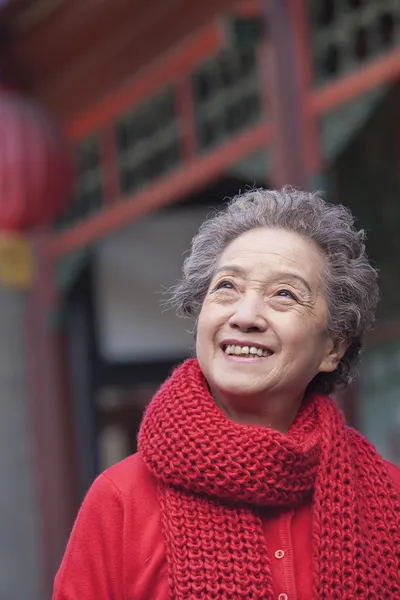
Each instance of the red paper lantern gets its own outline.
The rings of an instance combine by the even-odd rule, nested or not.
[[[0,231],[21,231],[49,224],[63,211],[70,199],[73,182],[73,172],[71,160],[67,145],[55,123],[35,103],[12,91],[0,90]]]

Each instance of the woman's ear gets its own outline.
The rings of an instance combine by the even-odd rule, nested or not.
[[[323,359],[320,366],[319,372],[332,372],[336,370],[340,361],[344,355],[350,344],[345,340],[340,340],[334,341],[330,340],[330,342],[326,356]]]

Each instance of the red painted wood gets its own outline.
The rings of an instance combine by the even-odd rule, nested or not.
[[[276,159],[273,141],[276,134],[275,125],[271,113],[271,100],[270,79],[268,75],[270,54],[270,45],[266,36],[263,36],[263,38],[260,42],[257,54],[258,64],[258,75],[260,83],[262,110],[263,118],[268,121],[272,138],[271,151],[274,159]],[[265,180],[268,181],[271,179],[270,166],[268,163],[269,157],[267,157],[267,162],[265,166],[266,171],[265,176]],[[274,166],[276,165],[276,161],[274,160]]]
[[[139,75],[135,77],[128,83],[124,85],[121,81],[118,86],[109,97],[97,101],[88,109],[69,121],[66,126],[67,132],[71,139],[80,139],[92,131],[114,121],[116,117],[124,111],[167,85],[176,83],[193,70],[197,64],[218,52],[224,42],[224,32],[220,25],[213,23],[194,34],[178,47],[160,60],[147,68]]]
[[[398,167],[398,172],[400,172],[400,79],[396,86],[394,93],[394,98],[395,106],[394,110],[395,116],[395,127],[396,135],[395,133],[396,153],[396,159]]]
[[[47,242],[46,254],[54,259],[105,236],[134,220],[162,207],[175,202],[207,185],[220,176],[236,162],[242,158],[264,147],[269,143],[270,131],[267,124],[261,124],[254,127],[205,155],[200,157],[171,175],[156,182],[143,191],[124,199],[87,220],[57,235],[53,235]]]
[[[41,101],[50,106],[58,117],[65,122],[111,95],[159,57],[166,55],[196,31],[209,24],[231,7],[235,0],[205,0],[201,2],[188,2],[184,0],[167,0],[161,3],[157,0],[103,0],[99,2],[88,0],[89,11],[86,7],[86,2],[71,1],[62,3],[63,9],[56,10],[54,15],[30,32],[22,32],[18,38],[18,54],[32,76],[35,94]]]
[[[308,101],[308,112],[312,115],[321,115],[328,112],[366,92],[371,89],[387,83],[394,82],[400,78],[400,49],[396,49],[384,56],[373,61],[357,69],[354,73],[338,78],[322,87],[313,90]]]
[[[298,63],[293,30],[294,26],[290,10],[291,0],[264,0],[264,12],[268,34],[264,44],[265,51],[264,66],[264,74],[266,85],[267,102],[273,130],[273,186],[278,187],[288,184],[305,187],[307,183],[308,177],[303,146],[304,139],[303,94],[298,69]]]
[[[193,92],[189,76],[181,79],[177,86],[177,106],[180,131],[181,155],[185,163],[191,162],[195,158],[197,151],[197,136],[194,105]]]
[[[387,343],[393,340],[400,339],[400,319],[391,321],[380,323],[378,327],[367,334],[365,344],[366,348],[372,348],[381,344]]]
[[[45,18],[41,19],[38,23],[18,33],[17,41],[18,52],[22,59],[27,65],[35,81],[39,86],[61,70],[67,65],[77,61],[90,49],[101,45],[110,33],[116,29],[121,23],[132,22],[139,13],[144,0],[114,0],[110,1],[86,0],[67,0],[59,3],[57,7]]]
[[[116,139],[115,130],[111,124],[102,129],[98,135],[99,145],[101,170],[103,181],[103,185],[104,203],[107,205],[113,202],[119,197],[121,192],[120,185]]]
[[[36,468],[35,479],[39,505],[42,516],[42,548],[37,550],[42,553],[45,572],[45,597],[50,599],[53,580],[63,554],[77,508],[76,477],[68,398],[65,358],[63,354],[63,339],[49,324],[49,316],[55,304],[54,272],[44,250],[44,235],[38,235],[34,240],[37,271],[34,287],[28,295],[27,335],[29,366],[29,374],[30,410],[35,452],[34,463]]]
[[[232,12],[238,17],[248,19],[260,17],[262,16],[262,0],[240,0],[236,5],[232,7]]]
[[[307,179],[310,179],[322,169],[322,160],[319,141],[317,116],[313,115],[309,115],[307,111],[307,102],[312,90],[314,84],[313,63],[312,52],[310,42],[309,11],[306,0],[289,0],[288,5],[288,14],[292,24],[293,40],[295,51],[294,59],[299,88],[299,101],[301,104],[301,143],[304,155],[306,175]]]
[[[47,100],[54,104],[56,100],[64,112],[68,108],[70,101],[67,92],[73,88],[75,97],[85,98],[81,108],[86,108],[99,99],[104,96],[104,89],[111,90],[126,81],[152,60],[169,50],[173,43],[182,36],[183,31],[176,37],[171,21],[174,11],[180,6],[181,15],[187,12],[181,4],[182,0],[170,0],[161,4],[153,0],[148,0],[137,13],[130,14],[127,19],[110,29],[101,44],[92,45],[79,59],[65,65],[63,69],[54,74],[52,78],[45,81],[43,90]],[[131,63],[127,65],[128,56]]]

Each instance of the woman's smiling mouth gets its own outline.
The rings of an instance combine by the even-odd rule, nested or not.
[[[258,344],[248,343],[230,342],[225,342],[221,344],[221,348],[226,355],[231,357],[235,357],[249,359],[253,359],[265,358],[270,356],[274,353],[271,350],[261,346]]]

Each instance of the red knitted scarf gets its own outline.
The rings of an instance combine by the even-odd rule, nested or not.
[[[191,359],[179,367],[160,389],[147,409],[139,435],[139,449],[145,463],[159,481],[162,517],[170,575],[171,598],[178,600],[273,599],[271,574],[258,506],[294,506],[308,500],[313,508],[314,600],[400,599],[400,502],[393,483],[386,470],[384,462],[364,438],[345,425],[341,414],[331,398],[320,396],[305,401],[287,436],[267,428],[234,424],[215,405],[197,361]]]

